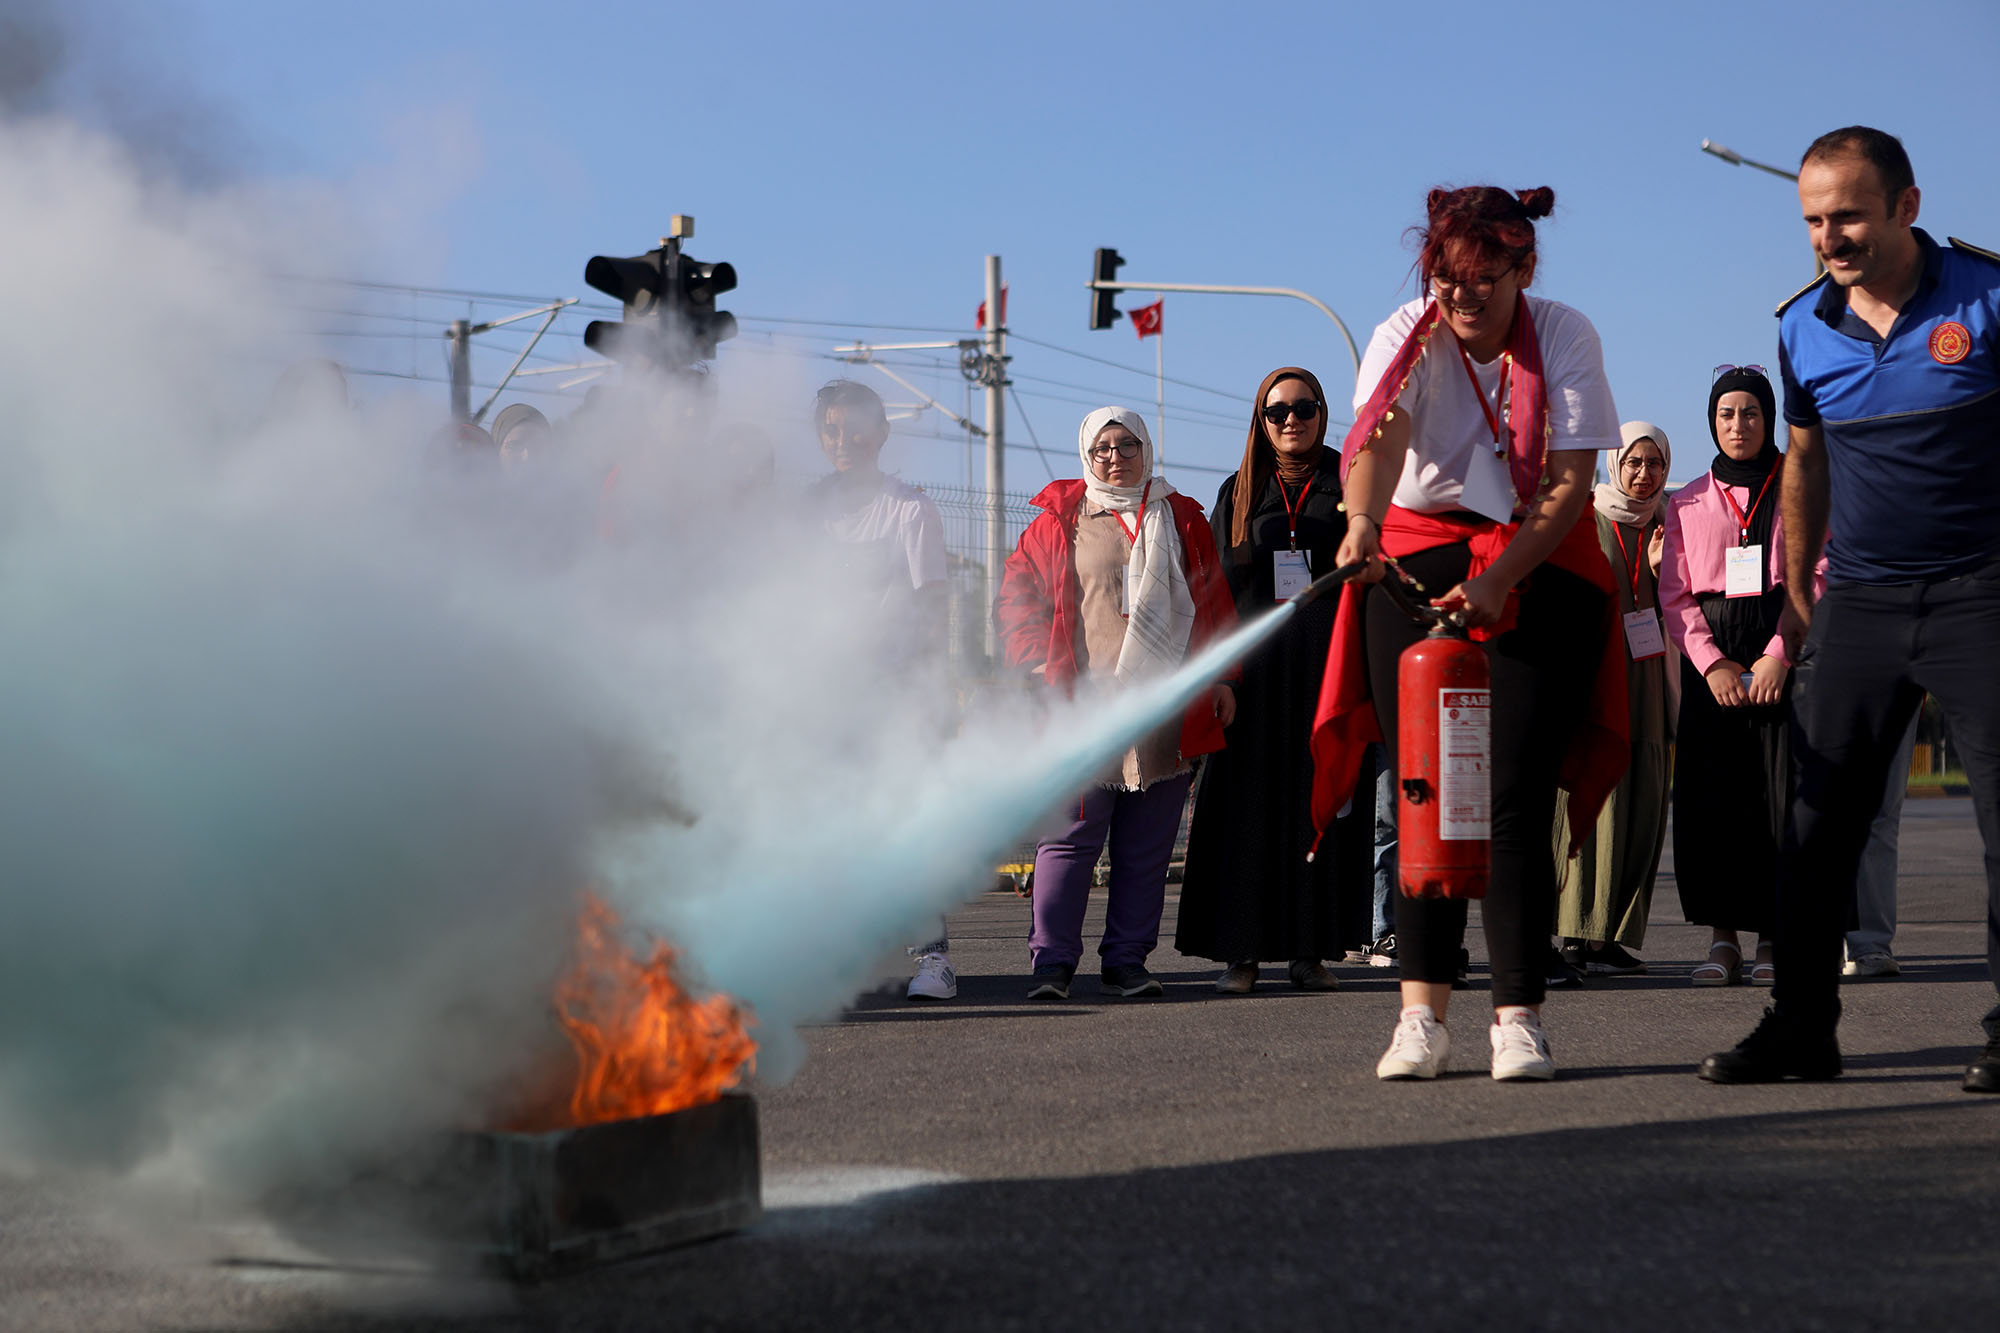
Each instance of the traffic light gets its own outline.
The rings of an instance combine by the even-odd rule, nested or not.
[[[679,257],[680,312],[685,326],[690,359],[701,361],[714,359],[718,342],[733,338],[737,332],[737,322],[732,313],[715,309],[716,296],[735,289],[738,281],[733,266],[726,262],[702,263],[684,255]]]
[[[681,236],[691,233],[692,219],[676,219],[675,235],[663,239],[659,248],[633,258],[592,257],[583,272],[586,284],[621,301],[625,321],[592,321],[583,334],[586,346],[613,360],[661,371],[677,371],[715,357],[717,344],[735,336],[738,327],[732,313],[715,309],[716,297],[737,287],[736,272],[729,262],[703,263],[681,252]]]
[[[1114,303],[1116,292],[1093,286],[1091,311],[1089,328],[1093,330],[1103,330],[1111,328],[1121,314]],[[1126,263],[1114,249],[1098,248],[1094,252],[1093,271],[1093,284],[1116,281],[1117,270]]]
[[[612,360],[643,366],[662,366],[665,352],[665,310],[669,288],[666,278],[667,245],[640,256],[627,258],[599,256],[589,259],[583,275],[588,285],[621,301],[625,321],[591,321],[585,329],[585,346]]]

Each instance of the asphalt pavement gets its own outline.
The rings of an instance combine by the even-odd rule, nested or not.
[[[2000,1102],[1958,1090],[1994,996],[1985,974],[1982,852],[1967,800],[1912,800],[1904,810],[1898,978],[1845,987],[1847,1074],[1835,1083],[1717,1088],[1693,1077],[1695,1063],[1753,1027],[1769,993],[1688,985],[1707,933],[1682,922],[1670,872],[1661,882],[1643,953],[1650,971],[1552,995],[1544,1014],[1561,1074],[1552,1085],[1494,1084],[1487,1075],[1482,944],[1472,931],[1474,989],[1453,1001],[1454,1071],[1434,1084],[1379,1084],[1371,1073],[1398,1011],[1392,971],[1342,966],[1337,994],[1296,992],[1277,964],[1249,997],[1215,996],[1216,965],[1161,949],[1152,962],[1168,993],[1154,1002],[1104,999],[1086,973],[1067,1004],[1025,1003],[1027,902],[993,893],[951,919],[958,1000],[917,1006],[890,987],[806,1035],[809,1062],[788,1086],[762,1090],[766,1220],[738,1236],[533,1287],[326,1266],[254,1227],[179,1215],[163,1228],[106,1186],[0,1178],[0,1329],[350,1330],[895,1329],[1359,1329],[1991,1329],[2000,1325]]]

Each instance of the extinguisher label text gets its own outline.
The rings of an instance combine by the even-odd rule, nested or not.
[[[1490,721],[1490,690],[1440,689],[1439,694],[1439,836],[1441,840],[1485,840],[1490,838],[1491,819],[1490,776],[1491,748]]]

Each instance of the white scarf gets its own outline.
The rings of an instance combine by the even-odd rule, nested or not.
[[[1621,447],[1609,452],[1611,481],[1595,486],[1595,508],[1614,522],[1644,529],[1660,515],[1666,496],[1665,473],[1671,466],[1671,451],[1666,433],[1651,423],[1635,420],[1621,424]],[[1651,439],[1660,451],[1664,465],[1659,488],[1650,500],[1640,501],[1623,489],[1621,465],[1640,439]]]
[[[1169,500],[1176,490],[1162,477],[1152,477],[1153,446],[1142,416],[1126,407],[1104,407],[1086,416],[1079,431],[1079,450],[1088,500],[1118,514],[1138,514],[1138,528],[1126,569],[1128,624],[1114,674],[1121,681],[1137,681],[1167,674],[1185,658],[1196,613],[1184,566],[1184,556]],[[1099,433],[1111,423],[1126,427],[1142,443],[1142,485],[1119,487],[1100,481],[1092,471],[1089,453]]]

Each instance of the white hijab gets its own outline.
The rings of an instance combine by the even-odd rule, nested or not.
[[[1622,445],[1609,455],[1611,481],[1597,484],[1594,492],[1596,509],[1614,522],[1642,528],[1649,526],[1659,514],[1666,498],[1665,472],[1671,468],[1671,449],[1666,433],[1652,423],[1636,420],[1623,423],[1620,428]],[[1622,463],[1641,439],[1650,439],[1660,451],[1664,465],[1659,489],[1650,500],[1640,501],[1624,490],[1622,480]]]
[[[1122,681],[1141,680],[1167,674],[1185,658],[1196,613],[1184,566],[1184,554],[1168,500],[1176,491],[1163,477],[1153,477],[1153,446],[1142,416],[1126,407],[1100,407],[1085,418],[1079,432],[1079,450],[1088,500],[1120,514],[1136,514],[1138,529],[1126,570],[1128,613],[1126,632],[1114,675]],[[1122,488],[1097,479],[1088,453],[1105,426],[1122,425],[1141,442],[1142,484]]]

